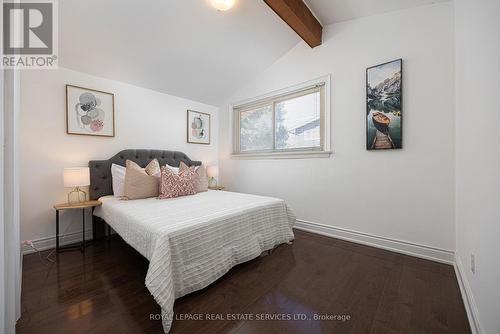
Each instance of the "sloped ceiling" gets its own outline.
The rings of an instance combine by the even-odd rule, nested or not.
[[[209,0],[59,0],[59,64],[64,67],[106,78],[112,79],[217,106],[221,104],[239,88],[273,63],[301,40],[262,0],[237,0],[234,8],[225,12],[219,12],[210,5]],[[408,8],[441,1],[435,0],[306,0],[307,4],[318,17],[323,25],[399,9]]]
[[[261,0],[239,0],[231,11],[221,12],[214,9],[207,0],[59,0],[59,64],[64,67],[106,78],[112,79],[218,106],[247,80],[270,65],[300,41],[299,37]]]
[[[426,5],[441,2],[445,2],[450,0],[304,0],[316,15],[323,25],[326,25],[340,22],[383,13]]]

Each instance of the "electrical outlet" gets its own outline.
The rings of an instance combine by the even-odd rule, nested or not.
[[[474,275],[476,272],[476,267],[475,254],[471,253],[470,260],[470,265],[471,271]]]
[[[38,250],[34,245],[32,240],[24,240],[22,244],[26,246],[28,246],[33,250],[38,252]]]
[[[33,247],[33,242],[30,240],[24,240],[22,244],[24,245]]]

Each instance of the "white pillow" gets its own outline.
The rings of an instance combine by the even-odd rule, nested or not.
[[[124,195],[124,183],[126,171],[126,167],[118,165],[113,163],[111,167],[112,181],[113,195],[119,197],[123,197]]]
[[[179,172],[179,167],[174,167],[167,164],[165,165],[172,170],[175,174],[178,174]],[[196,172],[197,170],[200,166],[196,166],[195,169]]]
[[[179,170],[179,167],[174,167],[167,164],[165,165],[176,174],[178,174]]]

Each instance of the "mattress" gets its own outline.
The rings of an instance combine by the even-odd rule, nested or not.
[[[131,246],[150,261],[146,279],[146,286],[156,301],[161,306],[163,327],[166,334],[170,329],[173,317],[173,307],[175,299],[192,292],[203,288],[214,282],[236,265],[257,257],[263,252],[269,250],[282,243],[290,242],[294,238],[292,227],[296,217],[283,200],[275,198],[223,191],[209,191],[195,195],[161,200],[154,198],[135,200],[123,200],[110,196],[101,197],[102,206],[96,208],[94,214],[104,220]]]

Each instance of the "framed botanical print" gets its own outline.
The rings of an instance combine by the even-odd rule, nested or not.
[[[110,137],[114,137],[115,133],[114,124],[114,94],[96,90],[70,85],[66,85],[66,127],[67,134],[86,135]]]
[[[210,144],[211,128],[210,120],[211,115],[206,113],[199,112],[190,110],[187,110],[187,143],[206,144]]]
[[[402,104],[402,59],[392,61],[371,67],[366,70],[366,146],[368,150],[402,149],[402,119],[403,115]]]

